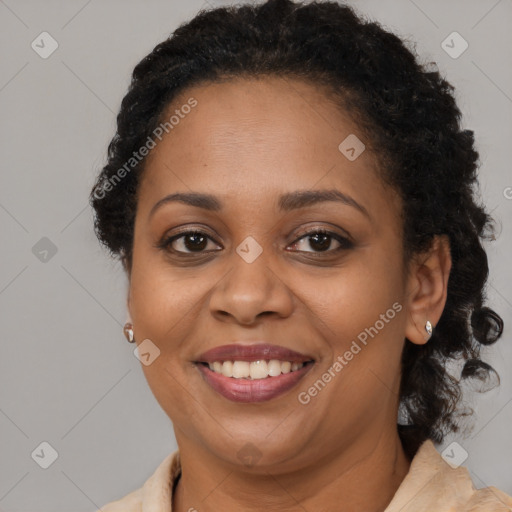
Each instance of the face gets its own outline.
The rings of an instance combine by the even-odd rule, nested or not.
[[[258,458],[260,467],[297,468],[351,446],[369,446],[385,429],[396,429],[400,358],[406,332],[409,288],[402,267],[401,205],[397,194],[382,183],[376,170],[379,161],[355,123],[317,88],[307,83],[276,78],[234,80],[190,88],[174,101],[168,115],[179,109],[179,120],[149,154],[139,190],[128,301],[136,342],[146,341],[146,350],[159,356],[142,368],[154,395],[173,423],[179,445],[193,445],[203,455],[240,465],[247,454]],[[367,145],[359,156],[348,147],[342,152],[338,146],[352,133]],[[202,194],[180,199],[170,197],[175,194]],[[271,365],[276,375],[266,377]]]

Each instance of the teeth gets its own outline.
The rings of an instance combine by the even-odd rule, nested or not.
[[[268,375],[272,377],[273,377],[277,376],[281,374],[281,362],[277,360],[270,360],[267,366],[268,370]],[[284,361],[283,364],[287,364]]]
[[[234,361],[233,363],[233,367],[232,376],[235,378],[248,378],[250,375],[250,366],[249,362],[243,361]]]
[[[281,370],[283,374],[289,373],[291,370],[292,363],[287,361],[281,363]]]
[[[222,366],[221,373],[226,377],[233,377],[233,364],[231,361],[227,361],[223,363],[222,362]],[[214,372],[215,370],[215,362],[214,364]]]
[[[240,379],[242,378],[255,380],[262,379],[269,377],[274,377],[296,371],[303,367],[305,363],[300,363],[287,361],[271,360],[259,360],[254,362],[240,361],[216,361],[208,365],[210,369],[216,373],[229,377]]]
[[[269,373],[268,365],[266,361],[262,360],[263,361],[257,361],[251,362],[249,366],[250,376],[251,379],[262,379],[268,377]]]

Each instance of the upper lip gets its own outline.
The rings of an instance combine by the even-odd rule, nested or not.
[[[313,361],[312,357],[281,346],[259,342],[251,344],[243,344],[237,343],[219,346],[211,349],[203,353],[198,357],[197,362],[212,363],[218,361],[236,360],[241,361],[274,360],[288,361],[293,362],[302,362]]]

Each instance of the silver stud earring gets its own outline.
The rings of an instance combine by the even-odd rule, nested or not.
[[[430,335],[431,337],[433,331],[431,322],[427,320],[425,325],[425,329],[430,338]]]
[[[126,323],[124,326],[123,331],[126,338],[129,343],[134,343],[134,338],[133,325],[130,323]]]

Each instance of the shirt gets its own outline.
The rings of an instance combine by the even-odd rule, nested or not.
[[[494,487],[488,487],[477,490],[473,485],[468,470],[464,467],[452,468],[440,455],[431,440],[427,440],[420,447],[411,463],[409,471],[386,508],[383,512],[512,512],[512,497]],[[99,512],[172,512],[172,491],[181,473],[179,450],[177,450],[166,457],[142,487],[130,493],[123,498],[105,505]]]

